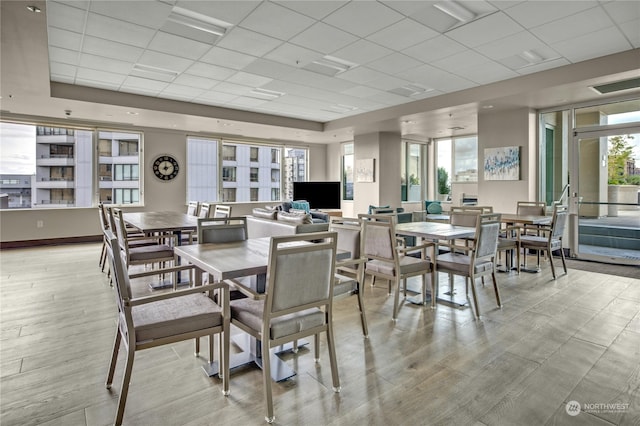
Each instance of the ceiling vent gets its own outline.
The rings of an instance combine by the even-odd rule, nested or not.
[[[327,55],[310,63],[303,67],[305,69],[314,72],[329,76],[334,76],[353,68],[358,65],[357,64],[338,58]]]
[[[177,76],[179,72],[161,68],[140,64],[135,64],[130,74],[130,75],[143,78],[160,81],[167,82],[172,82]]]
[[[600,94],[607,94],[625,90],[640,88],[640,78],[635,78],[633,79],[623,80],[611,83],[600,85],[594,86],[590,87]]]

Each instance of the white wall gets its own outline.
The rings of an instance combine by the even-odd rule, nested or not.
[[[535,111],[524,108],[511,110],[482,113],[478,116],[478,204],[492,206],[496,212],[509,213],[515,213],[517,201],[536,201],[537,174],[537,135],[536,116]],[[508,146],[520,146],[520,180],[514,181],[484,181],[484,148],[508,147]]]

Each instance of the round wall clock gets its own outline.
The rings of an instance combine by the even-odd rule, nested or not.
[[[177,175],[179,171],[179,165],[176,159],[169,155],[160,155],[154,160],[153,165],[153,171],[156,177],[163,181],[168,181],[174,179]]]

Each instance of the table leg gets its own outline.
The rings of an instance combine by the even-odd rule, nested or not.
[[[174,285],[172,281],[165,280],[155,283],[150,283],[149,286],[151,290],[157,290],[161,289],[172,288]],[[183,286],[190,285],[190,280],[182,281],[182,271],[177,271],[177,282],[176,286]],[[181,230],[174,231],[177,238],[177,244],[178,246],[182,245],[182,234]],[[181,264],[179,256],[176,261],[178,265]]]

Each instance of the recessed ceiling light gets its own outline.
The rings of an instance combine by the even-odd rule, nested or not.
[[[36,13],[40,13],[41,11],[42,10],[38,7],[34,5],[31,5],[27,6],[27,9],[32,12]]]
[[[474,19],[476,16],[475,14],[461,5],[453,1],[447,0],[434,4],[433,6],[438,9],[457,20],[463,22],[468,22]]]
[[[134,111],[127,111],[127,114],[130,115],[139,115],[139,113]]]
[[[491,105],[485,105],[481,107],[484,109],[491,109],[495,106]]]

